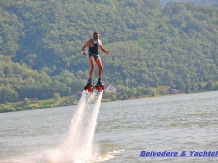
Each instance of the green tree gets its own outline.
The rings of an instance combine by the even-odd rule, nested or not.
[[[54,101],[58,101],[61,97],[59,93],[54,93],[53,95],[53,99]]]
[[[24,98],[24,105],[27,106],[30,104],[30,100],[28,98]]]

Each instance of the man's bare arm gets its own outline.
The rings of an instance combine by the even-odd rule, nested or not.
[[[82,51],[84,51],[86,48],[87,47],[89,46],[89,42],[91,41],[87,41],[87,43],[82,47]]]
[[[109,55],[110,55],[110,52],[108,51],[101,45],[100,47],[102,51]]]
[[[90,44],[90,40],[88,41],[87,42],[82,48],[83,54],[86,55],[86,49],[85,51],[86,47],[88,47]]]

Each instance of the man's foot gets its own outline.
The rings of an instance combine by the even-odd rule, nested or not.
[[[98,85],[103,85],[102,82],[101,78],[98,78],[97,86]]]
[[[92,84],[92,78],[89,78],[87,82],[87,86],[91,86]]]

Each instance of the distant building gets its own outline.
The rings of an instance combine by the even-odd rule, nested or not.
[[[116,88],[111,84],[105,84],[104,87],[104,91],[105,93],[110,92],[116,92]]]
[[[179,94],[181,92],[179,90],[171,88],[168,89],[169,94]]]

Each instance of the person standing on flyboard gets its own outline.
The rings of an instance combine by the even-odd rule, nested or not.
[[[99,34],[98,32],[94,32],[93,34],[93,38],[88,40],[86,44],[82,47],[83,55],[87,56],[86,55],[86,47],[88,47],[88,51],[90,64],[91,66],[90,70],[89,77],[87,84],[87,86],[93,85],[92,84],[92,78],[94,71],[95,66],[94,63],[95,62],[97,63],[99,71],[98,72],[98,78],[97,85],[102,85],[102,74],[103,68],[101,59],[99,55],[100,54],[99,49],[100,49],[105,53],[109,55],[110,55],[110,52],[105,49],[102,44],[101,40],[99,38]]]

